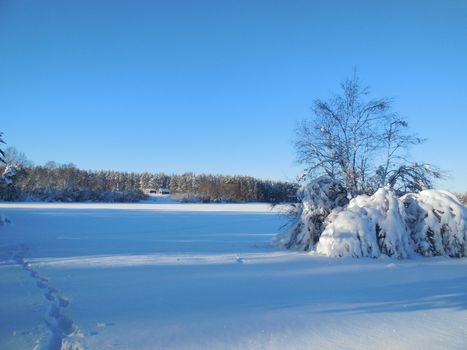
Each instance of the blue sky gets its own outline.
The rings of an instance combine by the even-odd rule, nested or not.
[[[310,116],[313,99],[327,96],[338,89],[339,82],[357,66],[362,79],[372,87],[373,95],[395,97],[395,110],[407,118],[413,130],[429,140],[411,153],[415,159],[432,162],[449,172],[449,178],[439,186],[455,190],[467,190],[467,1],[280,1],[85,1],[24,1],[0,0],[0,129],[9,145],[16,146],[38,164],[51,160],[76,163],[80,168],[176,172],[188,171],[246,175],[283,180],[293,179],[301,169],[294,164],[293,132],[296,121]]]

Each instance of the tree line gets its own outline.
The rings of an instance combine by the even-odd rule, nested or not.
[[[18,168],[12,185],[0,188],[0,199],[12,201],[38,200],[43,201],[59,201],[76,202],[83,201],[134,202],[146,198],[147,190],[166,188],[185,201],[220,202],[249,202],[256,201],[276,203],[294,201],[297,188],[294,183],[264,180],[246,176],[233,176],[187,173],[170,175],[163,173],[107,171],[84,170],[76,168],[73,164],[61,165],[51,162],[44,166],[24,166],[16,164]]]

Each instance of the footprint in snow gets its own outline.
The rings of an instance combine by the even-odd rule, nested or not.
[[[54,297],[51,291],[49,289],[44,295],[46,299],[50,301],[54,301]]]
[[[36,285],[40,288],[43,289],[47,288],[48,287],[47,284],[41,281],[37,281]]]
[[[59,306],[64,308],[68,306],[69,304],[69,300],[61,296],[58,296],[58,300]]]
[[[236,256],[235,260],[239,263],[244,263],[244,259],[240,257]]]

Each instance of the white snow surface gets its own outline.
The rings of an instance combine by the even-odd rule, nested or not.
[[[139,203],[71,203],[49,202],[45,203],[41,202],[16,202],[12,203],[4,202],[0,202],[0,209],[6,208],[29,209],[60,209],[64,210],[69,209],[75,210],[79,209],[90,210],[139,210],[181,212],[254,212],[262,213],[269,212],[279,212],[283,211],[284,205],[280,205],[273,207],[267,203],[252,203],[240,204],[222,203],[218,204],[188,203],[181,203],[166,199],[160,203],[160,199]]]
[[[409,260],[379,259],[336,259],[305,253],[286,251],[269,243],[286,219],[261,204],[246,205],[168,205],[164,209],[152,204],[21,204],[1,204],[1,212],[11,219],[12,225],[0,226],[0,349],[143,349],[466,349],[467,340],[467,259],[429,258],[419,256]],[[390,219],[381,219],[381,225],[391,225]],[[381,213],[377,211],[371,216],[378,217]]]

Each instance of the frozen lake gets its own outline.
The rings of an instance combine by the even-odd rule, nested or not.
[[[0,204],[0,213],[10,218],[14,224],[0,229],[0,349],[308,349],[467,349],[467,259],[436,258],[399,261],[390,259],[370,260],[332,259],[284,251],[270,243],[286,220],[262,204],[241,205],[165,204]]]

